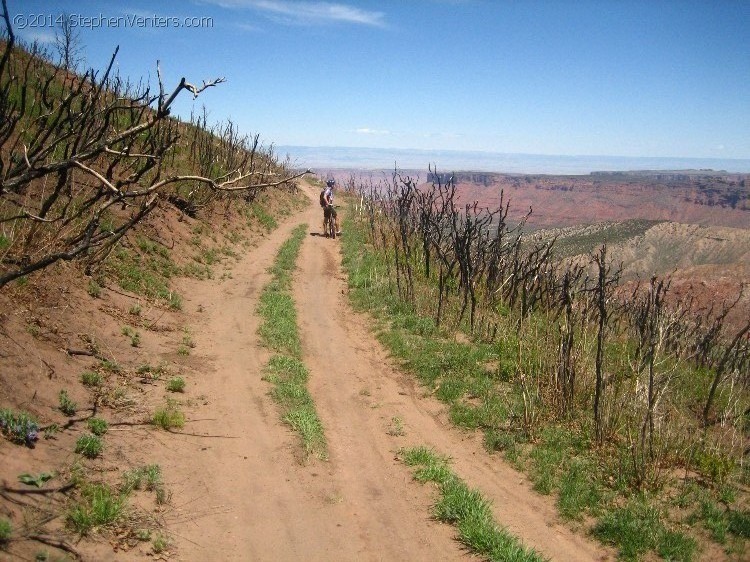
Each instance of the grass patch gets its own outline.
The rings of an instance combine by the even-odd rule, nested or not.
[[[96,435],[82,435],[76,440],[75,452],[81,454],[87,458],[92,459],[98,457],[101,453],[103,449],[103,443],[100,437]]]
[[[655,549],[662,557],[672,560],[690,561],[694,558],[698,545],[693,539],[678,532],[667,529],[664,524],[660,512],[641,498],[636,498],[623,507],[608,512],[594,527],[593,534],[602,541],[618,548],[620,556],[626,560],[636,560],[649,551]]]
[[[264,228],[269,232],[278,227],[277,221],[267,212],[262,204],[255,202],[250,207],[250,212],[252,213],[252,217]]]
[[[267,286],[261,295],[258,310],[264,321],[259,330],[262,341],[265,346],[278,352],[294,356],[298,356],[301,352],[301,346],[297,330],[296,315],[293,299],[290,293],[279,290],[271,285]]]
[[[185,380],[181,377],[173,377],[167,382],[166,389],[171,392],[180,392],[180,393],[184,392],[185,386]]]
[[[170,543],[168,539],[162,535],[158,534],[154,539],[152,545],[152,549],[155,554],[159,554],[165,552],[168,548]]]
[[[123,475],[123,483],[120,490],[127,495],[134,490],[139,490],[143,489],[149,491],[155,491],[163,486],[161,469],[159,465],[155,464],[151,465],[146,465],[127,471]]]
[[[97,387],[101,386],[103,382],[103,378],[101,374],[94,371],[88,371],[81,374],[80,377],[81,383],[88,387]]]
[[[82,535],[88,534],[92,529],[113,524],[120,520],[123,515],[125,503],[125,496],[116,492],[104,484],[90,484],[84,486],[79,500],[72,505],[68,511],[66,521],[73,530]]]
[[[139,295],[157,299],[164,302],[173,310],[182,310],[182,300],[180,296],[169,288],[169,279],[180,273],[179,267],[172,261],[168,250],[162,246],[143,238],[138,238],[137,243],[140,253],[128,248],[119,247],[107,258],[105,265],[107,273],[112,276],[121,288]]]
[[[10,520],[5,518],[0,518],[0,544],[5,544],[10,540],[12,533],[12,525]]]
[[[101,295],[102,288],[95,280],[91,279],[88,284],[87,290],[88,294],[94,298],[99,298]]]
[[[403,463],[415,468],[414,477],[421,482],[435,482],[439,487],[441,495],[435,506],[435,517],[439,520],[453,525],[458,529],[459,540],[475,553],[484,556],[493,561],[512,562],[540,562],[544,559],[535,551],[524,546],[520,540],[495,523],[492,515],[490,503],[484,499],[479,491],[471,489],[450,470],[447,459],[438,455],[424,447],[418,447],[401,451]]]
[[[312,455],[323,460],[327,458],[326,442],[323,428],[315,409],[313,401],[306,387],[308,372],[304,364],[297,358],[281,355],[275,355],[268,363],[264,379],[273,384],[272,396],[280,404],[283,421],[292,427],[300,436],[306,457]]]
[[[152,416],[151,423],[165,430],[170,430],[184,427],[185,419],[184,413],[179,408],[176,402],[170,399],[165,406],[156,410]]]
[[[258,308],[262,321],[259,333],[264,345],[280,353],[271,359],[266,367],[264,379],[273,384],[272,396],[280,404],[283,421],[299,434],[306,459],[312,455],[321,459],[327,459],[327,449],[323,428],[306,385],[309,373],[300,358],[301,352],[294,302],[290,293],[292,274],[296,266],[296,260],[308,226],[301,225],[293,231],[292,236],[282,245],[270,270],[274,277],[262,292]]]
[[[58,408],[65,416],[71,417],[75,415],[77,411],[77,403],[71,400],[66,390],[60,390],[58,397],[59,399],[59,404]]]
[[[87,425],[92,434],[99,437],[104,435],[108,430],[108,422],[101,418],[94,417],[87,420]]]

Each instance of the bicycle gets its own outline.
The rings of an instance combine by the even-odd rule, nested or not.
[[[337,235],[336,228],[336,224],[332,206],[327,206],[324,211],[324,236],[333,239],[335,239]]]

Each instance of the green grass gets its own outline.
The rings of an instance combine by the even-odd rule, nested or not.
[[[421,482],[435,482],[439,487],[441,495],[434,507],[434,514],[436,519],[453,525],[457,528],[460,541],[472,551],[493,561],[504,562],[539,562],[545,559],[539,554],[525,546],[505,529],[497,525],[493,518],[490,504],[478,490],[471,489],[450,470],[447,459],[436,454],[424,446],[400,451],[403,462],[409,466],[415,467],[414,478]]]
[[[104,435],[108,430],[108,425],[107,421],[101,418],[94,417],[87,420],[87,426],[89,430],[94,435],[99,437]]]
[[[103,382],[103,378],[101,374],[94,371],[85,371],[80,376],[81,383],[89,387],[97,387],[101,386]]]
[[[596,477],[592,476],[597,473],[597,468],[585,459],[574,459],[565,472],[561,475],[559,483],[559,493],[557,501],[559,511],[563,518],[580,521],[586,513],[596,513],[602,501],[603,490]]]
[[[66,390],[62,389],[59,393],[58,397],[59,399],[59,405],[58,407],[61,412],[67,416],[71,417],[75,415],[77,411],[77,403],[71,400]]]
[[[88,294],[94,298],[98,298],[101,296],[101,292],[102,288],[95,280],[91,279],[89,282],[87,289]]]
[[[185,389],[185,380],[181,377],[173,377],[167,382],[166,389],[171,392],[178,392],[182,393]]]
[[[276,220],[265,209],[262,204],[255,202],[250,207],[250,211],[255,219],[262,227],[268,231],[274,230],[278,225]]]
[[[165,406],[157,409],[152,416],[151,423],[166,430],[184,427],[185,419],[184,414],[173,400],[168,400]]]
[[[258,310],[264,321],[259,330],[263,344],[276,352],[297,356],[301,353],[301,346],[297,329],[297,321],[293,298],[289,292],[279,290],[275,287],[268,286],[261,294]]]
[[[100,437],[96,435],[82,435],[76,440],[75,452],[91,459],[98,457],[101,453],[103,449],[103,443]]]
[[[281,405],[282,419],[300,435],[306,457],[312,455],[321,459],[327,459],[326,441],[323,428],[315,409],[314,403],[307,389],[308,371],[304,364],[297,358],[283,355],[277,355],[272,357],[265,369],[264,379],[274,385],[271,395]]]
[[[105,263],[107,272],[118,284],[123,289],[144,296],[157,299],[164,302],[173,310],[182,310],[182,300],[180,296],[169,288],[169,280],[174,276],[180,273],[180,268],[172,261],[167,249],[144,238],[138,238],[138,245],[141,253],[119,246],[107,259]]]
[[[290,291],[293,271],[296,267],[296,260],[307,230],[307,225],[301,225],[293,231],[292,235],[281,247],[273,265],[269,270],[273,277],[261,294],[258,310],[262,320],[259,333],[265,346],[277,352],[270,360],[265,369],[264,379],[273,384],[272,396],[280,404],[282,420],[300,435],[305,458],[312,456],[322,459],[327,459],[327,447],[323,428],[306,385],[309,374],[301,358],[301,347],[297,326],[296,312]]]
[[[696,555],[697,547],[695,540],[679,532],[671,530],[665,527],[661,513],[657,509],[640,498],[634,498],[627,505],[609,512],[594,525],[593,534],[603,542],[617,547],[621,558],[627,560],[637,560],[651,550],[655,550],[664,558],[671,560],[690,561]]]
[[[88,484],[83,487],[80,498],[68,509],[66,520],[68,524],[73,530],[81,535],[85,535],[95,528],[110,525],[120,520],[123,516],[125,501],[125,496],[116,492],[104,484]]]
[[[165,552],[168,548],[170,543],[168,539],[162,535],[157,535],[154,539],[152,545],[152,549],[155,554],[159,554]]]
[[[0,518],[0,544],[4,544],[8,542],[12,535],[12,525],[10,520],[5,518]]]
[[[150,491],[154,491],[159,489],[163,485],[161,469],[159,465],[154,464],[152,465],[146,465],[127,471],[123,475],[123,483],[120,490],[128,495],[131,491],[144,489]]]

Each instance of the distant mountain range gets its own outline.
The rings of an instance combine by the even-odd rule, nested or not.
[[[608,171],[706,169],[719,170],[731,173],[750,173],[750,159],[639,157],[607,156],[598,155],[584,156],[552,155],[445,150],[389,149],[374,148],[288,146],[280,145],[275,148],[280,156],[290,155],[293,167],[323,169],[356,169],[360,170],[403,169],[427,170],[429,164],[441,171],[476,171],[533,174],[581,175],[599,171]]]

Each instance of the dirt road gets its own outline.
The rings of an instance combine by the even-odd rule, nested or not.
[[[339,242],[317,236],[321,223],[316,193],[308,187],[312,205],[276,230],[234,267],[231,279],[212,284],[185,281],[186,309],[201,309],[195,332],[196,352],[207,355],[206,375],[195,383],[194,394],[201,397],[183,435],[178,436],[173,458],[162,461],[174,493],[174,507],[166,516],[168,529],[177,542],[180,560],[384,560],[459,560],[472,558],[454,538],[454,529],[430,518],[436,489],[412,481],[409,469],[395,458],[398,448],[426,444],[453,458],[453,470],[471,486],[479,488],[493,503],[496,519],[527,543],[554,560],[601,560],[611,555],[558,523],[551,500],[534,495],[524,477],[483,452],[478,440],[446,425],[442,406],[396,369],[369,330],[367,317],[351,313],[346,300],[346,285],[340,269]],[[270,386],[260,378],[269,353],[259,345],[255,310],[258,294],[269,278],[266,269],[293,227],[305,221],[310,230],[300,252],[294,290],[305,363],[310,371],[310,389],[328,440],[330,460],[301,464],[295,454],[296,437],[281,423],[276,406],[268,395]],[[393,418],[400,420],[403,431],[392,431]]]

